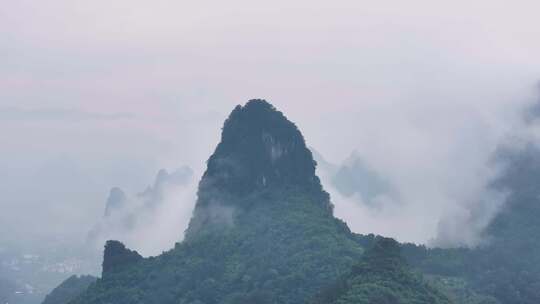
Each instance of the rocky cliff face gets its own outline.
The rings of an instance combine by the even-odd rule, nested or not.
[[[237,106],[232,112],[224,124],[221,141],[208,162],[208,168],[201,182],[201,192],[207,187],[212,187],[236,194],[245,194],[263,188],[277,186],[307,186],[320,187],[318,179],[315,175],[315,164],[310,150],[306,147],[304,139],[297,127],[265,100],[251,100],[244,106]]]
[[[142,260],[142,256],[135,251],[130,250],[125,247],[121,242],[111,240],[106,243],[104,252],[103,265],[103,271],[102,275],[105,276],[112,271],[121,269],[126,266],[134,264]]]
[[[311,152],[306,146],[304,138],[296,126],[270,104],[263,100],[251,100],[244,106],[237,106],[224,123],[221,141],[209,159],[207,169],[199,185],[198,199],[192,220],[186,235],[188,239],[204,226],[216,222],[221,224],[233,222],[234,213],[247,206],[239,206],[246,198],[255,193],[268,192],[281,192],[293,189],[299,189],[319,196],[321,205],[331,213],[332,208],[327,195],[322,189],[319,178],[315,174],[316,163]]]

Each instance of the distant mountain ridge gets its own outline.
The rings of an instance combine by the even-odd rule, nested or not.
[[[318,172],[327,179],[324,180],[341,195],[345,197],[354,199],[357,203],[373,208],[379,208],[383,202],[390,202],[397,203],[399,200],[399,194],[395,186],[379,172],[367,164],[356,150],[352,152],[346,160],[339,164],[334,164],[328,161],[318,152],[312,148],[313,153],[318,164]]]
[[[88,233],[87,238],[87,243],[92,246],[97,246],[102,247],[103,243],[110,238],[127,237],[133,238],[134,231],[146,229],[145,225],[149,225],[151,220],[160,221],[155,214],[156,210],[162,207],[168,197],[172,193],[179,189],[184,189],[192,182],[194,173],[190,167],[183,166],[170,172],[165,169],[160,169],[157,174],[152,184],[148,186],[145,190],[134,194],[128,194],[118,187],[111,188],[105,204],[105,209],[103,218],[97,220],[97,222]]]

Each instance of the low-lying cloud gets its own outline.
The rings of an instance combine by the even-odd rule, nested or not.
[[[196,181],[190,168],[185,167],[170,173],[162,169],[156,178],[153,186],[149,186],[144,192],[133,195],[122,194],[120,189],[113,188],[109,197],[106,211],[104,217],[97,220],[97,223],[88,234],[88,242],[96,249],[100,250],[108,239],[118,240],[145,256],[152,256],[157,255],[173,247],[175,243],[183,239],[185,230],[189,222],[196,199]]]
[[[515,98],[517,102],[498,118],[494,127],[481,113],[467,113],[472,119],[462,119],[458,130],[440,130],[440,132],[408,129],[410,141],[406,142],[391,132],[388,138],[398,143],[394,150],[383,151],[376,145],[365,145],[340,165],[330,164],[322,159],[318,172],[335,205],[335,214],[346,221],[353,231],[361,233],[373,233],[394,237],[401,241],[424,243],[431,246],[446,247],[477,246],[489,241],[485,237],[484,230],[503,205],[508,195],[506,191],[493,186],[493,182],[504,172],[505,164],[497,157],[501,149],[519,150],[524,144],[539,142],[537,120],[533,110],[537,107],[536,98],[529,98],[524,94]],[[369,189],[361,188],[382,178],[395,189],[393,196],[383,192],[369,200]],[[364,179],[371,179],[356,187],[354,193],[344,191],[344,185],[355,183],[353,173],[346,177],[336,178],[340,171],[352,172]],[[351,157],[359,158],[365,166],[351,166]],[[416,149],[419,154],[404,156],[410,148]],[[419,138],[420,135],[433,135],[433,137]]]

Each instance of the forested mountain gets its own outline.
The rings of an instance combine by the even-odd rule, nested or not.
[[[63,282],[57,287],[47,296],[43,302],[43,304],[66,304],[77,297],[87,289],[90,285],[96,281],[96,278],[92,276],[79,276],[73,275],[67,279]]]
[[[540,220],[540,152],[539,147],[530,142],[512,141],[512,145],[501,146],[494,155],[493,164],[500,167],[500,172],[489,186],[490,190],[503,194],[504,202],[481,235],[483,242],[474,248],[428,248],[422,245],[402,244],[402,253],[413,267],[426,275],[433,284],[445,290],[456,303],[493,303],[518,304],[540,303]],[[368,171],[351,158],[341,166],[331,166],[319,154],[318,159],[322,160],[334,186],[344,196],[355,192],[368,194],[381,189],[373,180],[365,178]],[[374,236],[359,236],[366,248],[375,240]]]
[[[316,163],[298,128],[271,105],[263,100],[252,100],[245,105],[236,107],[224,124],[221,141],[207,162],[207,169],[199,183],[198,198],[184,240],[169,251],[155,257],[145,258],[116,241],[108,241],[105,247],[102,277],[78,296],[63,284],[54,293],[75,297],[70,304],[177,303],[185,304],[240,303],[308,303],[321,304],[392,303],[527,304],[540,303],[540,188],[536,185],[540,178],[540,151],[535,145],[526,145],[521,148],[501,149],[497,155],[497,162],[502,165],[502,173],[489,185],[492,189],[506,194],[506,201],[484,232],[485,242],[475,248],[440,249],[411,244],[399,244],[392,239],[351,233],[346,224],[333,217],[333,205],[315,173]],[[363,172],[356,161],[341,167],[341,175],[358,184],[366,184],[365,179],[349,176],[351,172]],[[146,192],[146,197],[153,197],[160,187],[158,182]],[[175,175],[162,174],[162,180],[168,180]],[[121,202],[122,193],[114,193],[115,198]],[[352,191],[365,189],[350,184]],[[337,177],[339,168],[330,168]]]
[[[404,245],[404,254],[413,265],[425,273],[444,277],[449,283],[459,281],[475,292],[488,295],[499,301],[491,300],[485,303],[522,304],[540,303],[540,188],[537,184],[540,180],[540,150],[531,143],[521,148],[501,149],[497,155],[497,161],[503,165],[502,174],[490,185],[493,188],[507,193],[506,201],[484,232],[485,243],[474,249],[459,248],[455,249],[430,249],[410,244]]]
[[[540,149],[531,143],[519,149],[503,150],[499,153],[499,160],[504,166],[504,173],[493,183],[493,187],[507,192],[508,196],[501,209],[485,231],[489,244],[478,253],[486,256],[481,266],[483,271],[474,279],[479,281],[483,290],[494,295],[504,303],[540,303],[540,179]]]
[[[358,236],[350,232],[346,224],[333,217],[329,195],[323,190],[315,171],[316,164],[298,128],[271,105],[264,100],[252,100],[245,105],[236,107],[224,124],[221,141],[208,161],[208,167],[199,184],[198,199],[184,241],[176,244],[175,248],[156,257],[143,258],[137,253],[126,248],[120,242],[108,242],[104,254],[102,277],[71,304],[174,303],[208,304],[217,303],[305,303],[312,300],[321,291],[353,271],[352,292],[356,293],[358,283],[361,291],[367,286],[375,286],[381,291],[392,286],[403,286],[413,291],[395,294],[402,303],[413,303],[417,299],[436,299],[441,303],[449,303],[445,296],[426,286],[421,277],[415,277],[399,263],[387,273],[385,266],[378,264],[382,268],[365,266],[373,261],[387,261],[386,245],[389,241],[390,260],[401,258],[390,240],[386,241],[363,257],[364,247]]]

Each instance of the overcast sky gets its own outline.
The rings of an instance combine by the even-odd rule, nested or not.
[[[205,161],[218,141],[222,122],[235,105],[253,98],[265,98],[298,124],[309,145],[337,164],[355,150],[369,163],[399,186],[406,208],[373,215],[351,210],[347,222],[358,232],[380,232],[404,240],[424,242],[437,235],[437,226],[443,215],[470,201],[477,200],[491,171],[485,164],[498,143],[521,126],[519,116],[523,108],[537,99],[537,85],[540,78],[539,1],[321,1],[235,1],[49,0],[0,0],[0,197],[0,229],[14,231],[14,235],[50,236],[62,231],[86,231],[102,212],[109,187],[119,186],[133,192],[144,189],[160,167],[173,168],[188,164],[200,175]]]

